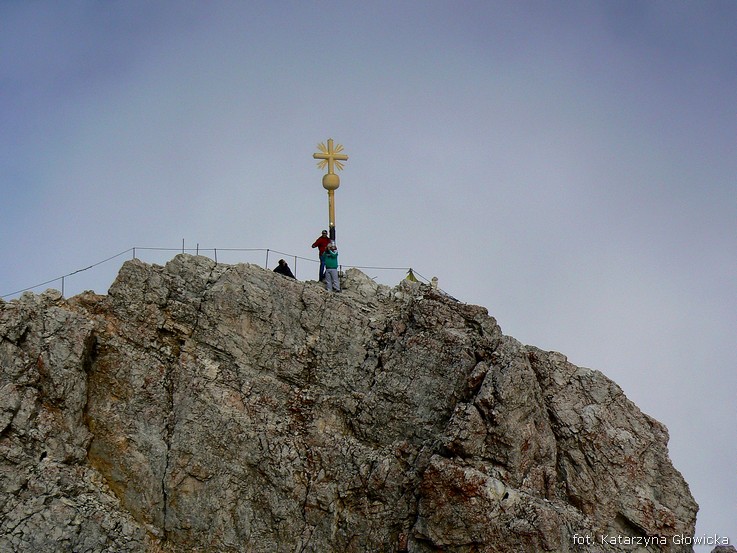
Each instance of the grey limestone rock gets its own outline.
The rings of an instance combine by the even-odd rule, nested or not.
[[[317,283],[287,279],[254,265],[222,265],[203,257],[179,255],[163,267],[134,260],[125,263],[106,297],[88,293],[66,300],[59,293],[27,294],[0,307],[0,551],[37,552],[58,551],[367,552],[692,551],[684,545],[636,545],[647,537],[693,534],[697,507],[684,480],[668,459],[666,427],[641,412],[603,373],[571,365],[563,355],[523,345],[503,333],[484,308],[460,303],[432,287],[404,281],[394,289],[378,284],[356,269],[344,274],[342,294],[329,294]],[[620,536],[616,546],[602,537]],[[585,547],[575,540],[590,537]]]

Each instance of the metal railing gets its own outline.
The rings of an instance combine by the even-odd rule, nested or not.
[[[320,263],[315,258],[308,258],[267,248],[200,248],[198,243],[195,248],[186,248],[183,240],[181,248],[132,247],[90,265],[40,283],[26,287],[16,291],[1,295],[1,299],[13,297],[23,293],[56,283],[59,283],[62,296],[65,295],[66,279],[73,276],[90,270],[127,254],[132,254],[132,259],[137,259],[139,252],[163,252],[192,253],[196,255],[205,255],[209,252],[215,262],[219,264],[218,251],[221,255],[225,252],[232,253],[236,252],[245,253],[261,252],[265,255],[264,267],[268,269],[270,255],[275,254],[293,260],[292,270],[296,277],[298,260],[306,261],[310,263]],[[362,270],[383,270],[404,271],[408,274],[418,276],[426,282],[430,281],[409,267],[392,267],[349,265],[341,265],[340,269],[356,268]]]

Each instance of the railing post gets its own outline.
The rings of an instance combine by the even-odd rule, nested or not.
[[[217,248],[214,248],[214,256],[216,264],[218,263],[217,254]]]
[[[265,268],[268,269],[268,262],[269,254],[269,250],[267,247],[266,252],[266,261]]]
[[[65,291],[65,277],[61,277],[61,289],[62,297],[64,297]]]

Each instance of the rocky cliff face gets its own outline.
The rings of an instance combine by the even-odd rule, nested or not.
[[[52,551],[373,552],[692,551],[669,537],[693,534],[697,505],[667,456],[667,428],[643,413],[602,373],[571,365],[563,355],[526,346],[505,335],[484,308],[459,303],[426,286],[406,282],[392,290],[351,269],[345,277],[343,294],[329,294],[316,283],[301,283],[251,265],[221,266],[206,258],[180,255],[163,267],[127,261],[106,297],[88,293],[66,300],[51,291],[0,304],[0,551]]]

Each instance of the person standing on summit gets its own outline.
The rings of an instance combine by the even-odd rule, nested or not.
[[[325,277],[326,281],[326,289],[330,292],[334,291],[339,292],[341,291],[338,271],[338,254],[337,247],[334,242],[330,242],[328,247],[323,256],[326,269]]]
[[[323,230],[320,237],[318,237],[312,245],[312,248],[318,248],[320,262],[319,275],[319,281],[324,281],[325,277],[325,267],[324,254],[327,248],[331,241],[328,235],[328,230]]]

